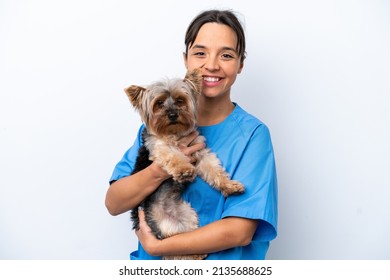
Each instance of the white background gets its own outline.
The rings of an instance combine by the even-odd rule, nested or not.
[[[271,131],[277,163],[279,186],[279,237],[271,243],[268,259],[390,259],[390,163],[390,2],[383,0],[351,1],[281,1],[172,1],[78,0],[54,1],[0,0],[0,259],[128,259],[128,253],[136,247],[136,239],[127,214],[112,218],[105,209],[104,200],[112,170],[134,139],[141,120],[131,107],[123,91],[124,87],[131,84],[144,85],[163,77],[182,77],[185,72],[182,57],[184,33],[191,19],[201,11],[210,8],[230,8],[240,13],[246,29],[248,47],[246,64],[233,89],[232,99],[267,124]]]

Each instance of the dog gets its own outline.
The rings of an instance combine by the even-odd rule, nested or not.
[[[145,126],[142,136],[143,144],[139,150],[133,174],[138,172],[155,162],[165,170],[172,177],[163,182],[157,189],[140,204],[144,211],[146,221],[157,238],[162,239],[184,232],[195,230],[199,225],[197,214],[193,208],[180,197],[188,182],[192,181],[198,175],[209,184],[226,196],[233,194],[239,194],[244,192],[244,187],[240,182],[231,180],[229,175],[222,166],[217,156],[207,148],[201,150],[191,155],[196,161],[193,165],[187,156],[182,153],[178,145],[178,141],[192,132],[196,129],[196,112],[197,100],[202,88],[202,73],[198,70],[187,71],[185,78],[167,79],[153,83],[145,88],[134,85],[126,88],[125,91],[133,107],[138,111]],[[163,259],[180,260],[188,260],[203,259],[208,255],[183,255],[181,256],[163,256]],[[131,218],[133,222],[133,229],[139,229],[138,206],[131,211]],[[203,136],[198,136],[192,143],[203,143],[205,140]]]

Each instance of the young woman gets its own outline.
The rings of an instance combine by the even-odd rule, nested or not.
[[[238,195],[232,195],[226,198],[198,177],[185,190],[183,197],[197,211],[201,226],[195,231],[180,234],[161,240],[156,239],[145,222],[143,211],[140,211],[140,229],[136,231],[139,242],[139,249],[130,255],[131,259],[158,259],[163,255],[208,254],[207,259],[264,259],[270,243],[277,235],[277,183],[272,143],[267,126],[259,120],[246,112],[238,104],[231,102],[231,88],[244,65],[245,55],[245,34],[239,21],[232,11],[224,10],[211,10],[200,13],[192,22],[186,31],[184,61],[187,70],[200,68],[203,76],[203,91],[198,103],[197,116],[199,131],[206,139],[206,146],[216,153],[232,179],[240,181],[245,187],[245,193]],[[114,170],[106,198],[106,205],[112,216],[126,212],[135,207],[147,196],[155,190],[169,176],[161,167],[154,163],[142,171],[130,176],[141,142],[140,131],[134,144],[125,154]],[[196,151],[203,148],[204,144],[189,145],[197,135],[193,134],[181,140],[182,152],[189,156]]]

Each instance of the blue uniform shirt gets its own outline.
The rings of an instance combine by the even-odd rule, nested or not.
[[[183,194],[183,198],[195,209],[199,216],[200,226],[203,226],[226,217],[239,217],[259,220],[258,226],[250,244],[243,247],[237,247],[214,253],[208,254],[207,260],[220,260],[227,259],[236,260],[265,259],[269,244],[277,235],[277,220],[278,216],[277,201],[277,181],[273,149],[270,134],[267,126],[235,104],[235,109],[223,122],[211,126],[199,127],[199,131],[206,139],[206,146],[215,152],[232,179],[240,181],[245,187],[245,193],[238,195],[232,195],[226,198],[198,177],[186,189]],[[129,175],[133,170],[138,151],[141,144],[141,136],[142,126],[134,144],[125,154],[120,162],[116,165],[110,182]],[[130,259],[161,259],[158,257],[153,257],[147,254],[139,243],[138,250],[130,254]]]

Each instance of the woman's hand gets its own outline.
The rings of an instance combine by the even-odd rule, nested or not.
[[[151,229],[147,224],[145,220],[145,214],[143,210],[139,209],[139,229],[135,231],[136,234],[145,251],[149,254],[153,256],[158,256],[158,247],[161,242],[161,240],[157,239],[153,233],[152,233]]]
[[[190,134],[189,135],[184,137],[179,141],[178,146],[182,153],[188,157],[191,163],[195,163],[197,161],[196,160],[192,155],[196,152],[205,148],[204,138],[198,138],[199,134],[199,132],[195,130]],[[197,139],[197,141],[194,140]]]

